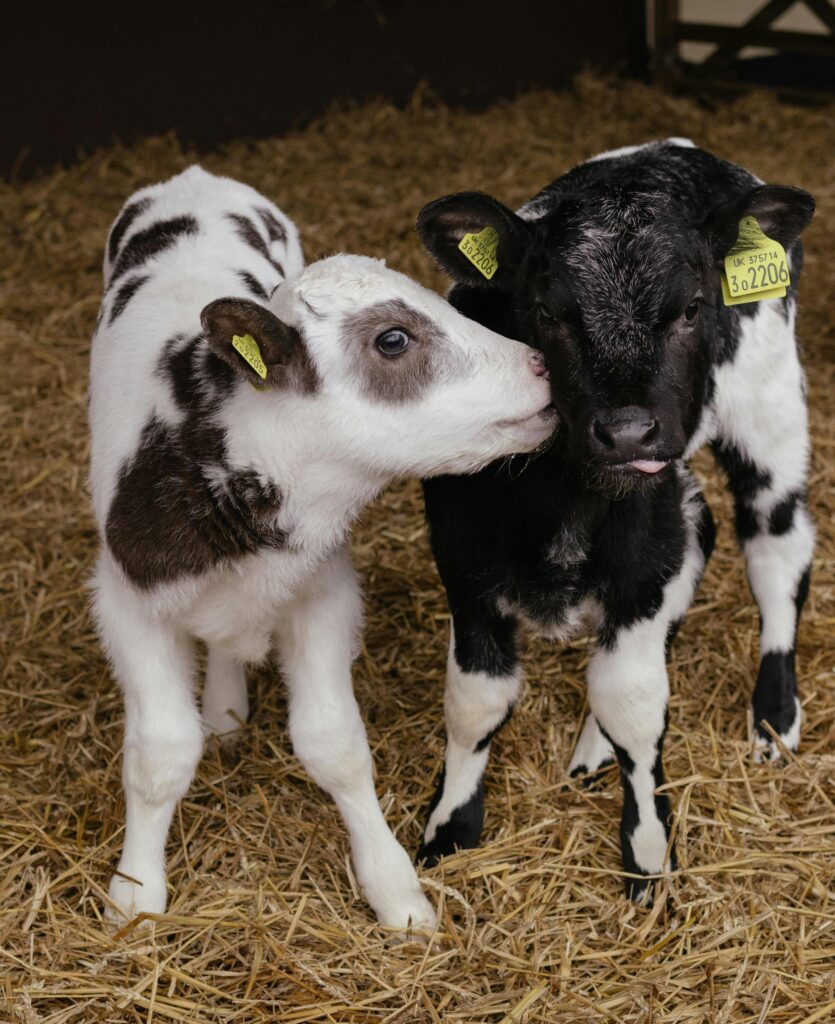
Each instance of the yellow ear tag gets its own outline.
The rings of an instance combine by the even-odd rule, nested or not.
[[[243,336],[233,336],[232,341],[233,346],[261,379],[266,379],[267,375],[267,368],[262,358],[259,346],[255,339],[251,335],[247,334]]]
[[[724,273],[721,279],[723,297],[725,305],[730,305],[784,297],[790,277],[785,251],[779,243],[765,235],[756,219],[751,215],[740,220],[738,237],[724,261]]]
[[[465,256],[481,273],[488,280],[492,278],[498,268],[497,254],[498,240],[498,233],[494,228],[487,226],[478,234],[470,233],[465,234],[459,243],[458,248]]]

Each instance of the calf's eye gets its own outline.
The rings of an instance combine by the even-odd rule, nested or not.
[[[387,357],[395,357],[402,354],[408,347],[410,343],[410,336],[403,330],[398,328],[394,328],[381,333],[375,340],[376,347],[380,353]]]
[[[697,298],[691,301],[685,309],[684,314],[685,320],[688,322],[692,322],[695,320],[700,308],[701,300]]]
[[[557,318],[553,315],[548,306],[543,303],[537,303],[536,308],[538,314],[541,319],[549,324],[553,324],[557,322]]]

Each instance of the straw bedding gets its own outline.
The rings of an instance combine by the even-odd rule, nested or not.
[[[310,783],[289,750],[283,690],[272,668],[251,673],[254,715],[234,755],[210,746],[169,836],[171,912],[151,929],[114,932],[101,921],[102,902],[121,841],[120,704],[86,614],[85,582],[95,545],[86,489],[85,395],[88,349],[100,292],[100,259],[107,228],[126,194],[193,161],[171,136],[107,149],[24,185],[0,185],[2,403],[0,424],[3,676],[0,691],[0,1019],[18,1022],[471,1022],[739,1022],[807,1024],[835,1020],[835,816],[833,812],[833,376],[832,243],[835,213],[833,108],[797,109],[757,94],[714,109],[631,85],[588,77],[567,94],[531,94],[476,115],[453,112],[420,93],[405,112],[380,103],[332,113],[292,137],[231,145],[202,158],[208,169],[242,178],[272,197],[301,225],[309,259],[340,249],[372,254],[438,288],[445,285],[420,249],[411,225],[422,203],[443,193],[476,186],[516,205],[573,162],[606,148],[670,134],[687,135],[773,181],[800,184],[816,194],[820,209],[808,233],[799,325],[808,364],[814,453],[810,496],[820,532],[810,602],[800,629],[798,657],[806,721],[801,752],[784,766],[751,764],[745,712],[756,666],[757,618],[733,539],[729,504],[709,458],[695,461],[720,524],[718,548],[672,655],[671,724],[666,756],[682,869],[650,913],[622,898],[617,846],[620,787],[612,771],[594,793],[566,779],[566,767],[583,712],[586,641],[562,648],[527,641],[527,691],[513,720],[494,744],[484,845],[423,874],[443,921],[436,946],[397,943],[377,929],[351,875],[346,836],[331,801]],[[391,489],[364,517],[354,537],[355,559],[366,580],[368,624],[354,678],[375,754],[382,805],[399,838],[413,851],[442,751],[442,688],[448,616],[424,530],[419,487],[409,482]]]

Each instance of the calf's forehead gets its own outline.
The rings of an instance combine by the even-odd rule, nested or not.
[[[372,306],[403,304],[434,320],[447,317],[453,310],[442,298],[404,275],[386,266],[383,261],[361,256],[337,255],[320,261],[307,267],[295,284],[295,293],[305,306],[322,318],[341,318],[358,315]]]
[[[638,327],[652,328],[684,302],[698,282],[704,256],[700,236],[664,193],[610,191],[579,202],[568,202],[545,223],[540,282],[557,299],[572,305],[588,331],[614,330]]]

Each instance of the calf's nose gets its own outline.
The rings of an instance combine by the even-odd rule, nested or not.
[[[550,375],[546,365],[543,353],[537,350],[530,352],[530,360],[534,374],[538,377],[542,377],[549,379]]]
[[[659,433],[659,422],[646,409],[630,406],[601,413],[592,420],[590,431],[592,448],[607,461],[611,463],[621,463],[649,457],[653,454],[652,447]]]

